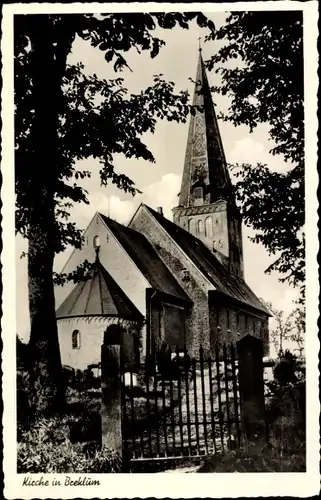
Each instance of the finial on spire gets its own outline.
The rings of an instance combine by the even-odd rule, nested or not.
[[[201,53],[202,49],[201,44],[202,37],[200,37],[198,38],[199,44],[199,50]]]

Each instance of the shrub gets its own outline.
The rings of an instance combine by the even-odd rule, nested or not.
[[[51,418],[49,419],[43,419],[34,424],[28,431],[23,431],[21,440],[18,444],[17,457],[17,467],[19,473],[112,473],[121,471],[121,459],[119,455],[112,451],[107,449],[100,449],[95,442],[91,445],[79,443],[71,443],[70,436],[69,427],[64,419]]]

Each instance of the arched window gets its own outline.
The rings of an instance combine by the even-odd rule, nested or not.
[[[199,186],[195,187],[194,186],[193,192],[194,200],[194,204],[195,206],[199,206],[203,205],[204,201],[203,194],[203,187]]]
[[[212,219],[211,217],[207,217],[205,220],[205,236],[209,238],[212,238],[213,236],[213,228]]]
[[[96,235],[93,239],[93,245],[95,249],[99,248],[100,246],[100,240],[98,235]]]
[[[74,330],[72,333],[72,348],[75,349],[79,349],[80,347],[80,331],[78,330]]]
[[[204,227],[203,220],[199,219],[197,225],[199,235],[200,234],[202,234],[204,230]]]
[[[213,250],[217,250],[217,243],[215,239],[213,242]]]
[[[188,230],[190,233],[194,233],[194,219],[192,218],[191,217],[188,221]]]

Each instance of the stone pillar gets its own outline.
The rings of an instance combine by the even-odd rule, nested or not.
[[[266,434],[265,408],[264,397],[263,353],[263,345],[262,341],[250,335],[245,335],[237,344],[239,367],[240,408],[241,412],[241,423],[243,434],[249,441],[259,438],[265,438]]]
[[[121,375],[121,348],[120,343],[109,345],[103,344],[101,348],[101,378],[102,400],[101,416],[102,424],[102,447],[106,447],[122,455],[122,409],[121,392],[122,388]]]

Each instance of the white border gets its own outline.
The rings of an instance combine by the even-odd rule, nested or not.
[[[1,194],[3,204],[2,211],[3,250],[1,256],[3,283],[2,303],[3,307],[2,327],[3,337],[3,392],[4,410],[3,417],[5,498],[103,498],[164,497],[179,498],[279,496],[307,497],[318,494],[320,485],[319,464],[319,437],[318,360],[319,344],[317,336],[318,298],[319,289],[316,257],[318,248],[317,221],[317,131],[316,97],[318,84],[317,75],[317,22],[318,14],[316,1],[302,2],[265,1],[216,4],[169,4],[147,3],[113,4],[87,3],[61,4],[4,4],[2,25],[3,37],[1,43],[3,62],[2,117],[3,122],[2,135],[3,160],[2,165],[3,184]],[[307,423],[307,473],[278,473],[233,474],[232,479],[230,474],[190,474],[183,477],[174,473],[166,476],[158,474],[90,474],[90,479],[100,479],[101,487],[21,487],[24,475],[16,474],[15,372],[16,305],[15,278],[14,177],[13,96],[13,13],[71,13],[138,11],[174,11],[201,11],[206,12],[238,10],[304,10],[305,121],[306,125],[306,199],[307,283]],[[62,475],[42,475],[49,479]],[[80,476],[74,473],[74,480]]]

